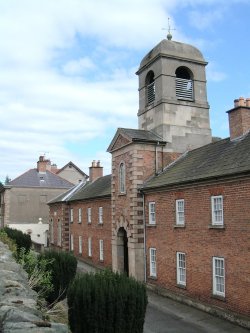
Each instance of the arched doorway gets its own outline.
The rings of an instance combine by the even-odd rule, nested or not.
[[[118,269],[119,271],[124,273],[127,275],[129,275],[129,269],[128,250],[128,239],[126,230],[122,227],[120,228],[119,229],[117,235],[117,249],[118,265]]]

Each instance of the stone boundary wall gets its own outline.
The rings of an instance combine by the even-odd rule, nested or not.
[[[20,265],[16,263],[8,246],[0,242],[0,333],[68,333],[69,329],[66,325],[58,323],[51,323],[43,319],[42,312],[37,309],[37,293],[28,286],[28,278],[27,274]]]

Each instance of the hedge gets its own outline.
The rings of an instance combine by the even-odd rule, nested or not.
[[[147,303],[147,299],[146,288],[144,284],[122,274],[116,273],[107,270],[95,273],[78,274],[69,287],[67,296],[69,321],[70,328],[73,333],[83,332],[104,333],[142,333]]]

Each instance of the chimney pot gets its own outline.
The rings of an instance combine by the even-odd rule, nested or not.
[[[239,100],[239,106],[245,106],[245,101],[244,97],[240,97]]]
[[[234,102],[234,106],[235,108],[239,106],[239,99],[235,99]]]
[[[250,98],[246,98],[246,106],[249,107],[250,107]]]

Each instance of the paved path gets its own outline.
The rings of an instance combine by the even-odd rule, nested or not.
[[[144,327],[144,333],[246,333],[250,331],[248,330],[233,324],[232,323],[186,305],[156,294],[148,290],[149,303],[147,309]]]
[[[144,328],[144,333],[247,333],[249,330],[242,328],[227,321],[214,316],[186,305],[156,294],[148,290],[148,297],[149,301],[146,314]],[[95,271],[97,270],[93,267],[78,260],[78,271],[84,272]]]

